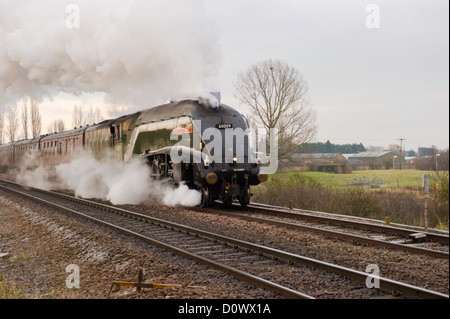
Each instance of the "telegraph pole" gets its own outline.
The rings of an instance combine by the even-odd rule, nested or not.
[[[402,146],[403,140],[407,140],[405,138],[401,138],[399,139],[400,141],[400,170],[402,170],[402,148],[403,150]]]

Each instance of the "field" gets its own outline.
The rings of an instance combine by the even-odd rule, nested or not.
[[[358,181],[365,179],[367,180],[382,179],[384,185],[388,188],[392,188],[393,184],[393,170],[361,170],[359,171],[354,171],[350,174],[340,174],[316,172],[305,172],[301,173],[297,172],[283,172],[277,173],[271,176],[272,178],[276,176],[282,178],[290,177],[296,175],[302,175],[307,178],[319,183],[323,186],[328,187],[347,187],[355,179]],[[409,169],[400,170],[395,170],[395,188],[421,188],[421,178],[423,174],[428,173],[432,176],[433,172]]]
[[[350,174],[341,174],[314,172],[281,172],[271,175],[268,181],[252,188],[253,196],[250,200],[271,205],[286,206],[292,201],[295,208],[371,218],[382,220],[387,217],[394,222],[418,226],[424,226],[423,216],[425,199],[424,191],[421,186],[422,174],[430,173],[432,186],[428,198],[428,222],[429,226],[448,230],[449,218],[448,186],[449,184],[448,171],[439,173],[408,169],[408,170],[395,170],[395,189],[393,185],[393,170],[373,170],[355,171]],[[364,185],[349,185],[364,181]],[[367,181],[371,181],[373,185],[367,185]],[[434,182],[438,179],[437,188]]]

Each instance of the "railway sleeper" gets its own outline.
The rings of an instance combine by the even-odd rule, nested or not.
[[[185,236],[182,234],[161,234],[156,236],[158,237],[156,238],[166,241],[179,241],[180,239],[183,240],[185,239]]]
[[[236,253],[227,254],[227,257],[232,258],[240,258],[244,256],[247,256],[248,254],[244,252],[234,252]]]
[[[186,246],[190,247],[195,247],[201,244],[205,243],[205,242],[199,239],[197,240],[190,240],[190,241],[185,243],[184,245],[188,245]],[[180,247],[183,246],[183,244],[179,244]]]
[[[276,264],[276,261],[275,261],[268,259],[263,259],[265,260],[261,260],[253,262],[253,264],[260,265],[275,264]]]
[[[210,246],[209,242],[204,244],[196,245],[189,244],[183,245],[179,245],[179,247],[181,247],[184,249],[191,251],[198,251],[203,252],[203,250],[208,249],[215,248],[219,248],[216,246]]]
[[[202,249],[201,253],[204,254],[213,254],[219,252],[221,252],[221,246],[202,246],[197,248]]]

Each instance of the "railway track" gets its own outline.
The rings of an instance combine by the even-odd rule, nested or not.
[[[423,228],[411,226],[395,224],[392,226],[381,224],[377,221],[356,217],[332,214],[321,212],[295,209],[294,211],[290,211],[286,208],[271,206],[258,203],[251,203],[248,207],[248,211],[257,211],[272,215],[285,216],[292,218],[299,219],[325,224],[332,225],[377,232],[389,235],[396,236],[408,237],[411,233],[418,232],[424,233],[429,241],[446,245],[449,246],[449,236],[448,232],[440,231],[432,229],[425,232]],[[362,220],[361,222],[354,220],[356,219]]]
[[[339,290],[350,285],[357,288],[364,289],[369,274],[352,269],[271,248],[197,229],[183,225],[159,219],[142,214],[58,193],[39,190],[25,187],[1,180],[0,188],[15,194],[89,220],[96,223],[116,230],[138,239],[225,272],[252,284],[275,292],[287,298],[312,298],[313,293],[299,291],[299,287],[306,289],[305,285],[302,281],[304,272],[316,272],[315,276],[322,276],[324,281],[330,275],[335,282],[337,275],[342,285],[336,284],[335,289]],[[379,291],[389,294],[393,292],[407,298],[449,298],[447,295],[378,276],[379,287],[375,295],[379,296]],[[276,268],[278,274],[285,274],[282,278],[267,270]]]
[[[449,237],[441,234],[426,233],[422,232],[418,233],[408,229],[382,225],[365,223],[346,219],[339,219],[334,217],[303,214],[300,212],[292,212],[285,209],[263,206],[252,204],[245,209],[236,204],[231,207],[226,207],[220,204],[210,208],[196,208],[198,211],[229,216],[229,217],[238,218],[250,221],[316,233],[330,238],[389,249],[409,252],[415,254],[430,256],[435,258],[448,259],[449,255],[448,251],[438,250],[419,247],[412,245],[415,240],[412,235],[422,236],[421,240],[425,240],[448,246],[443,248],[448,250]],[[385,239],[377,239],[383,237]],[[385,237],[388,235],[392,237]]]

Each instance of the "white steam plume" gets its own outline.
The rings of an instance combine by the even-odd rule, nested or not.
[[[134,204],[140,204],[146,202],[162,203],[169,206],[197,206],[201,200],[201,193],[195,190],[190,189],[182,183],[178,188],[153,180],[150,176],[150,167],[140,160],[135,160],[127,162],[118,162],[109,157],[99,160],[95,159],[89,152],[82,152],[68,163],[58,165],[54,170],[41,166],[37,167],[32,164],[37,162],[35,156],[29,156],[23,164],[17,176],[17,181],[28,186],[47,190],[68,189],[73,191],[77,197],[102,199],[110,201],[113,205]]]
[[[191,90],[212,90],[209,86],[220,66],[220,49],[218,45],[218,30],[211,18],[207,18],[202,0],[26,0],[18,1],[0,0],[0,104],[9,103],[26,96],[39,100],[45,97],[52,97],[61,91],[75,94],[105,92],[109,103],[132,105],[136,107],[147,106],[164,101],[177,94]],[[79,10],[79,28],[74,24],[73,11],[65,12],[73,3]],[[73,27],[68,29],[66,21]]]

